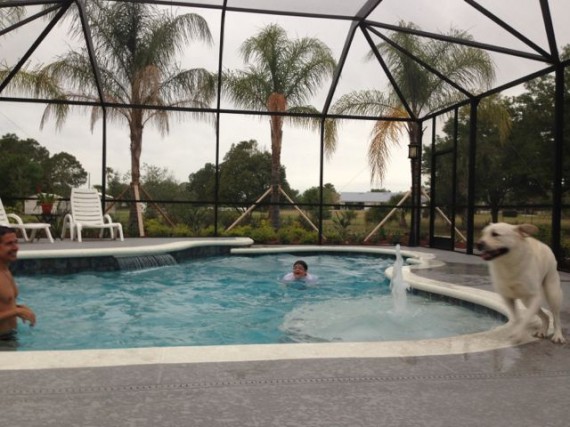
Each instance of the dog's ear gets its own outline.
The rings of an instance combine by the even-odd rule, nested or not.
[[[516,227],[519,232],[523,237],[527,237],[534,234],[538,232],[538,227],[534,225],[530,224],[521,224]]]

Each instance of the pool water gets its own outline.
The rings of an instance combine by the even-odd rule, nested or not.
[[[182,264],[143,270],[106,273],[85,273],[66,276],[33,276],[17,278],[20,289],[20,302],[29,305],[36,313],[38,320],[34,329],[22,324],[19,328],[19,350],[87,349],[308,342],[402,340],[441,337],[485,331],[502,324],[501,320],[457,306],[408,294],[407,312],[401,313],[394,311],[385,270],[395,259],[364,255],[335,255],[321,254],[302,257],[309,265],[309,271],[320,278],[318,283],[309,285],[283,284],[278,280],[290,270],[298,255],[273,254],[258,256],[231,256],[200,259]]]

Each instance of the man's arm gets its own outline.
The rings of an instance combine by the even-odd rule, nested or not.
[[[33,311],[28,307],[24,305],[18,305],[12,309],[0,312],[0,321],[3,320],[8,319],[12,317],[17,317],[21,318],[25,322],[29,322],[30,326],[34,326],[36,322],[36,317]]]

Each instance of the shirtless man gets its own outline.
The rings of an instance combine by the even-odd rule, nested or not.
[[[36,319],[34,312],[26,306],[17,304],[18,289],[8,265],[16,260],[19,247],[15,230],[4,226],[0,226],[0,343],[10,341],[15,341],[17,328],[17,319],[20,318],[25,322],[29,322],[30,326],[34,326]]]

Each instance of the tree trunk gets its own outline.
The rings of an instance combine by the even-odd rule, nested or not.
[[[491,222],[495,223],[499,222],[499,210],[498,206],[491,206]]]
[[[276,230],[280,228],[280,193],[279,189],[280,183],[280,169],[281,165],[280,160],[282,141],[282,118],[274,115],[271,119],[271,134],[272,148],[271,159],[271,205],[269,211],[270,220],[273,227]]]
[[[283,116],[271,116],[270,122],[271,130],[271,147],[272,151],[271,174],[271,204],[269,210],[269,214],[272,227],[276,230],[280,228],[280,192],[279,190],[281,174],[281,165],[280,161],[283,132]],[[268,99],[267,104],[268,110],[272,112],[283,112],[287,109],[285,97],[282,94],[272,93]]]
[[[131,195],[133,199],[139,199],[140,195],[140,158],[142,151],[142,138],[144,126],[142,124],[142,110],[136,110],[132,113],[130,125],[130,133],[131,143],[130,147],[131,157]],[[131,204],[129,218],[129,230],[132,235],[138,235],[141,237],[145,237],[144,226],[142,219],[142,212],[140,203],[136,202]]]

